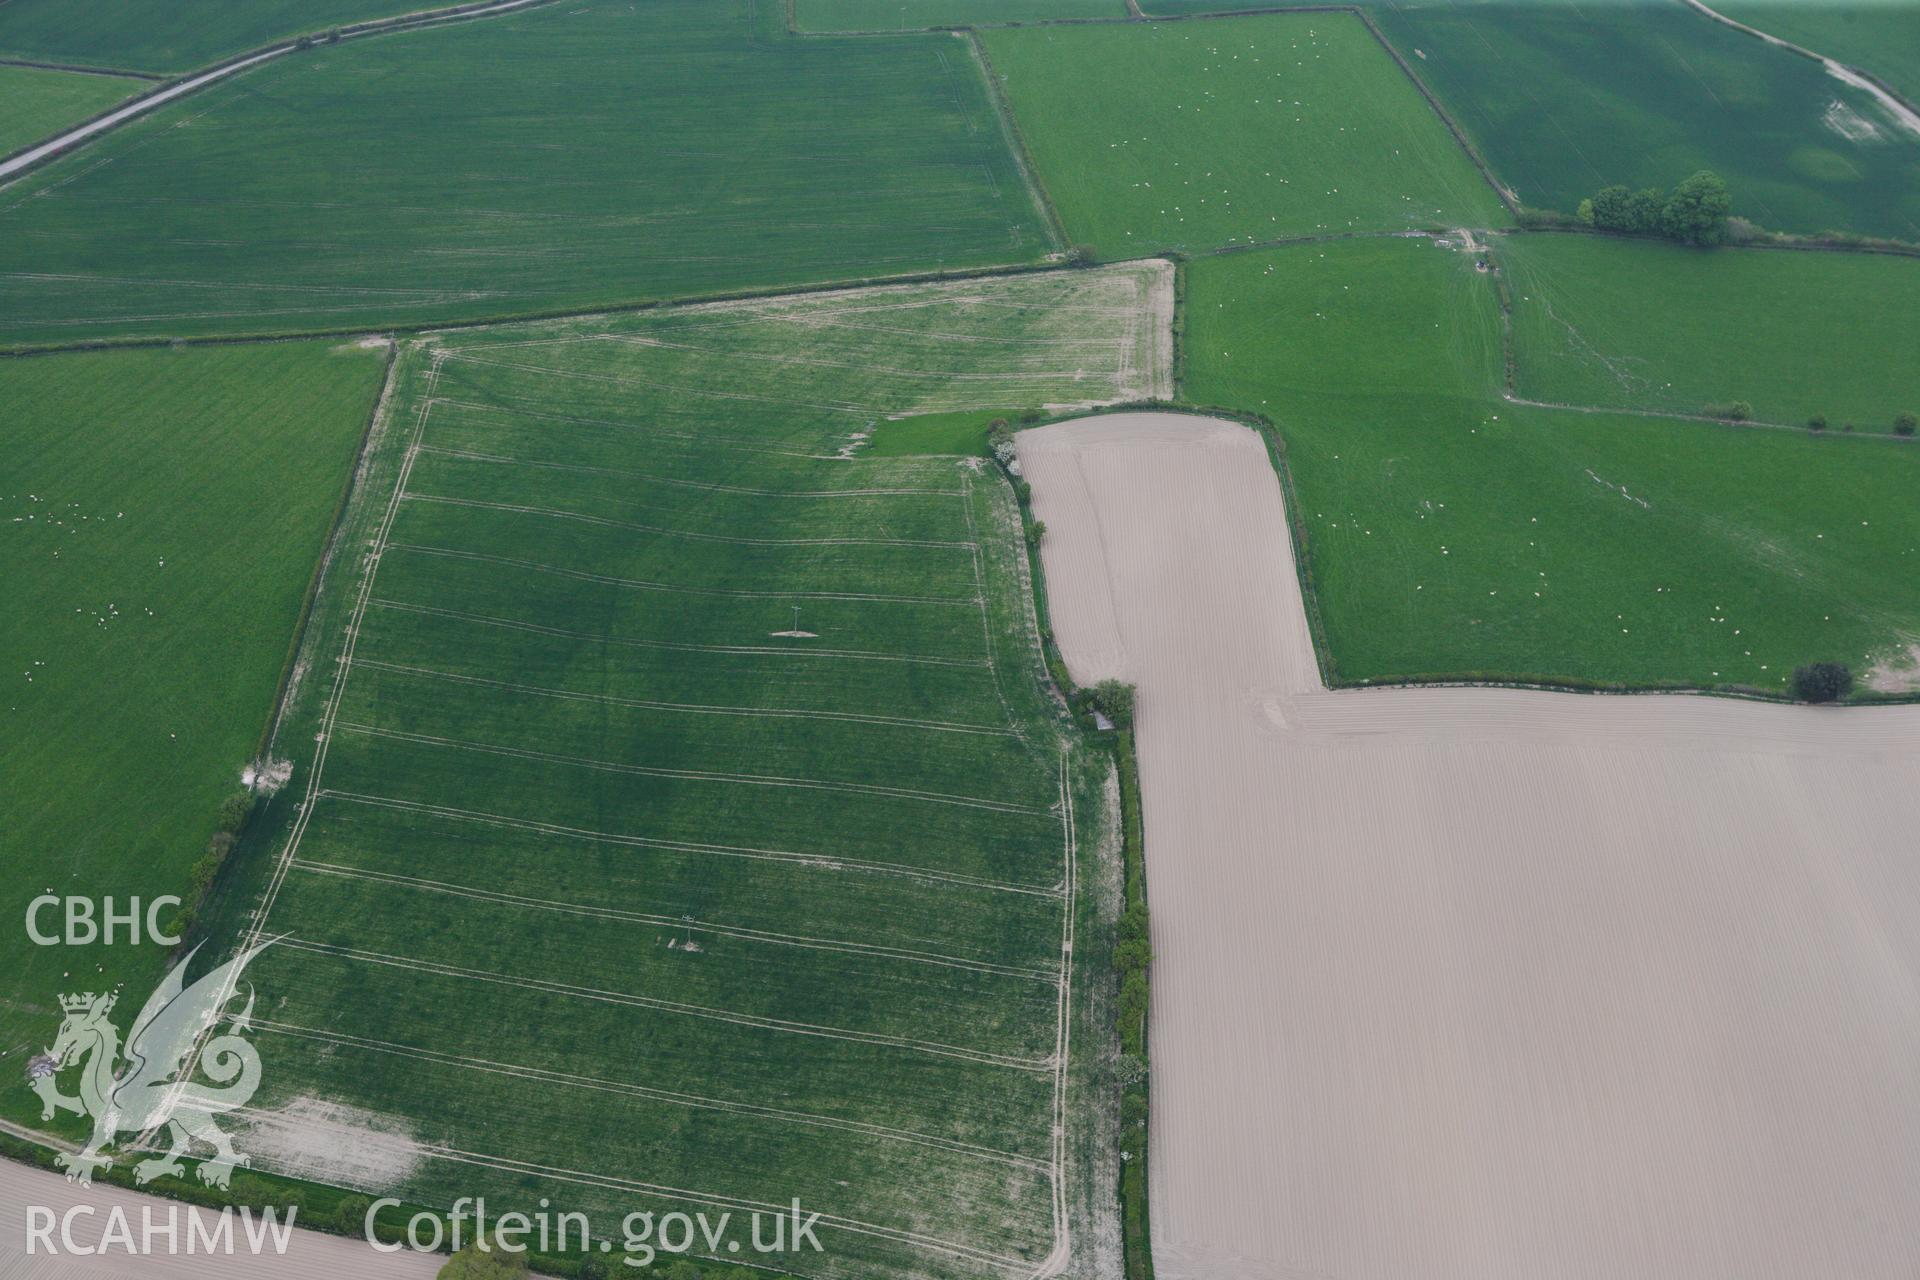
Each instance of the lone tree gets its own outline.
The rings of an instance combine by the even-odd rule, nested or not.
[[[1897,435],[1908,437],[1912,437],[1920,427],[1920,420],[1913,412],[1902,412],[1894,419],[1894,430]]]
[[[1662,229],[1668,236],[1685,243],[1704,246],[1722,244],[1726,238],[1728,216],[1731,206],[1730,193],[1724,180],[1710,171],[1702,170],[1682,181],[1668,198],[1661,215]]]
[[[1818,662],[1797,667],[1791,676],[1791,689],[1797,699],[1810,703],[1828,703],[1844,698],[1853,689],[1854,679],[1848,666],[1835,662]]]
[[[1134,706],[1134,688],[1131,684],[1112,678],[1100,681],[1088,693],[1088,704],[1098,713],[1118,727],[1125,728],[1131,723]]]

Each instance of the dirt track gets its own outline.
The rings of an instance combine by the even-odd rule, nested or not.
[[[1116,675],[1137,681],[1150,897],[1155,919],[1152,1223],[1161,1280],[1408,1280],[1792,1280],[1920,1275],[1920,708],[1821,710],[1688,697],[1605,697],[1479,689],[1321,690],[1291,560],[1280,491],[1257,436],[1233,423],[1132,413],[1022,432],[1056,633],[1077,680]]]

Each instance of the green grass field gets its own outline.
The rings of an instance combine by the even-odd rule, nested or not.
[[[1430,108],[1357,19],[1340,13],[1181,22],[1036,28],[987,32],[985,42],[1070,238],[1112,258],[1175,248],[1197,250],[1313,234],[1450,225],[1496,226],[1506,221],[1500,204]]]
[[[1920,7],[1911,0],[1726,0],[1712,6],[1729,17],[1823,55],[1874,74],[1911,102],[1920,101]]]
[[[207,0],[8,0],[0,6],[0,55],[162,73],[182,73],[256,47],[301,34],[392,15],[445,7],[459,0],[249,0],[244,5]]]
[[[1920,347],[1894,317],[1920,313],[1920,260],[1850,254],[1731,250],[1707,253],[1657,244],[1560,235],[1512,235],[1497,250],[1513,296],[1519,394],[1542,401],[1688,413],[1738,400],[1750,402],[1757,420],[1799,425],[1820,414],[1836,432],[1850,422],[1863,431],[1889,431],[1899,412],[1920,412]]]
[[[1124,0],[798,0],[795,11],[798,29],[805,31],[899,30],[943,26],[979,25],[1067,18],[1122,17],[1127,11]]]
[[[1703,17],[1678,3],[1510,3],[1505,0],[1464,0],[1444,5],[1379,0],[1368,9],[1476,143],[1499,177],[1529,206],[1572,212],[1581,198],[1608,184],[1669,187],[1702,167],[1719,172],[1732,188],[1736,213],[1774,229],[1801,233],[1834,229],[1920,240],[1920,140],[1898,130],[1866,94],[1844,87],[1811,62]]]
[[[0,1046],[10,1057],[48,1043],[60,1020],[54,994],[157,979],[165,949],[153,946],[35,947],[21,926],[28,900],[40,894],[185,895],[188,866],[200,855],[264,730],[307,586],[344,489],[383,371],[381,352],[310,344],[81,354],[0,362],[0,402],[7,404],[7,428],[0,440],[0,559],[7,625],[0,629],[0,912]],[[4,1115],[39,1121],[39,1103],[24,1089],[5,1089]]]
[[[272,1104],[348,1106],[352,1121],[424,1144],[417,1167],[384,1170],[375,1183],[426,1204],[475,1193],[524,1205],[539,1194],[613,1222],[632,1209],[802,1203],[829,1216],[825,1255],[789,1267],[806,1275],[988,1276],[1037,1265],[1055,1240],[1055,1185],[1080,1217],[1111,1218],[1114,1194],[1083,1153],[1107,1107],[1081,1093],[1059,1155],[1051,1131],[1067,1064],[1057,1056],[1065,912],[1090,932],[1075,949],[1095,985],[1074,995],[1089,1071],[1108,1061],[1097,921],[1114,907],[1094,865],[1107,757],[1088,751],[1045,693],[1012,489],[978,458],[869,456],[867,436],[888,418],[1151,395],[1153,268],[1126,267],[475,331],[411,354],[350,540],[378,545],[372,580],[329,583],[315,652],[352,651],[337,690],[314,682],[286,742],[327,736],[323,760],[304,759],[262,831],[310,806],[258,867],[285,866],[264,888],[267,933],[288,936],[250,970],[272,1007],[261,1022]],[[260,1165],[352,1182],[357,1171],[302,1142],[255,1138]]]
[[[0,343],[59,342],[118,335],[280,331],[449,320],[1040,259],[1052,247],[966,42],[946,35],[799,40],[765,33],[745,0],[670,0],[643,6],[595,0],[436,29],[325,46],[280,60],[165,109],[26,179],[0,200]]]
[[[1193,402],[1255,409],[1275,419],[1285,440],[1331,655],[1344,682],[1461,676],[1780,688],[1794,664],[1837,658],[1863,671],[1920,632],[1920,486],[1920,448],[1883,438],[1712,426],[1633,416],[1526,409],[1500,401],[1499,325],[1493,290],[1466,257],[1410,240],[1372,240],[1195,261],[1188,278],[1186,392]]]
[[[82,121],[147,86],[132,79],[0,65],[0,157],[42,140],[65,126]]]

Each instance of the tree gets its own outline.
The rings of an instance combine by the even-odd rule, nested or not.
[[[1591,224],[1599,228],[1610,230],[1628,230],[1628,211],[1631,197],[1627,187],[1620,185],[1613,185],[1604,188],[1595,194],[1591,201]]]
[[[1791,676],[1791,689],[1796,698],[1807,703],[1829,703],[1845,697],[1853,689],[1854,679],[1848,666],[1835,662],[1817,662],[1797,667]]]
[[[484,1252],[475,1244],[469,1244],[453,1255],[438,1273],[437,1280],[515,1280],[529,1275],[529,1266],[524,1252],[508,1253],[496,1247]]]
[[[336,1230],[345,1235],[358,1236],[363,1232],[367,1215],[372,1203],[368,1196],[355,1194],[344,1197],[337,1205],[333,1214],[333,1224]]]
[[[1136,970],[1127,974],[1122,983],[1118,1019],[1118,1024],[1124,1031],[1141,1025],[1148,1011],[1150,999],[1148,982],[1144,972]]]
[[[1145,969],[1152,961],[1148,910],[1144,902],[1134,902],[1122,915],[1119,922],[1117,939],[1113,954],[1116,966],[1124,972]]]
[[[1648,187],[1632,194],[1627,201],[1625,230],[1642,234],[1659,234],[1664,232],[1664,215],[1666,202],[1664,194],[1659,188]]]
[[[1702,246],[1716,245],[1725,242],[1731,197],[1725,181],[1711,171],[1701,170],[1681,182],[1665,202],[1661,213],[1661,229],[1669,236],[1685,243]]]
[[[1824,415],[1816,414],[1808,419],[1807,426],[1812,432],[1822,432],[1828,427],[1828,421]]]
[[[1577,216],[1579,221],[1589,226],[1594,226],[1596,221],[1595,202],[1593,198],[1586,198],[1581,201],[1577,208]]]
[[[1920,427],[1920,420],[1913,412],[1903,412],[1894,419],[1894,430],[1897,435],[1908,437],[1912,437]]]
[[[1117,679],[1109,678],[1098,683],[1089,691],[1088,702],[1094,710],[1119,727],[1125,727],[1131,723],[1134,705],[1134,686]]]

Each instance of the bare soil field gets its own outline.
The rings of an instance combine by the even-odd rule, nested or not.
[[[1676,696],[1585,696],[1496,689],[1323,690],[1305,621],[1280,490],[1258,435],[1228,421],[1125,413],[1022,432],[1056,636],[1077,681],[1116,676],[1138,683],[1139,752],[1154,936],[1153,1234],[1162,1278],[1657,1278],[1911,1277],[1920,1263],[1920,879],[1911,837],[1920,824],[1920,711],[1911,708],[1817,709]]]
[[[245,1280],[268,1273],[277,1280],[330,1280],[349,1275],[369,1280],[430,1280],[445,1261],[444,1257],[407,1251],[379,1253],[363,1241],[296,1229],[290,1233],[285,1252],[256,1254],[247,1247],[245,1228],[236,1213],[231,1230],[237,1242],[233,1253],[186,1253],[188,1215],[199,1215],[205,1235],[219,1231],[216,1212],[109,1186],[77,1187],[55,1173],[0,1159],[0,1267],[0,1276],[32,1280]],[[93,1256],[73,1256],[56,1226],[52,1238],[60,1253],[50,1257],[42,1243],[28,1254],[28,1207],[49,1209],[57,1223],[75,1208],[85,1210],[71,1219],[71,1242],[76,1250],[98,1250],[116,1208],[140,1241],[145,1212],[159,1228],[177,1214],[179,1254],[169,1255],[165,1235],[154,1235],[157,1251],[133,1257],[118,1243]]]

